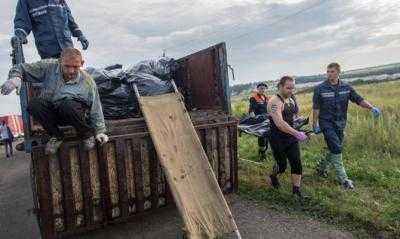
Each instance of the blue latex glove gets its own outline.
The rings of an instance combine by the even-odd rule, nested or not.
[[[381,114],[381,112],[379,108],[375,107],[374,107],[369,111],[373,114],[374,118],[378,118]]]
[[[313,132],[316,134],[320,134],[321,132],[321,130],[319,124],[315,124],[314,126],[313,124]]]

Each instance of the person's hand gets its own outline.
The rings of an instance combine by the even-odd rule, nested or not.
[[[108,142],[109,141],[109,137],[105,134],[103,133],[98,134],[96,136],[96,140],[102,145]]]
[[[308,136],[303,132],[297,132],[295,135],[296,139],[301,142],[307,140],[308,138]]]
[[[256,116],[254,112],[250,112],[249,115],[251,118],[255,118]]]
[[[17,37],[19,41],[23,44],[27,44],[28,43],[27,38],[27,36],[21,31],[16,31],[15,33],[15,37]]]
[[[321,130],[319,124],[314,124],[313,127],[313,133],[316,134],[320,134],[321,132]]]
[[[8,80],[0,87],[0,91],[2,95],[6,95],[10,94],[13,90],[21,87],[21,79],[18,77],[13,77]]]
[[[89,46],[89,42],[85,36],[83,35],[81,35],[78,39],[79,42],[80,40],[82,47],[83,50],[87,50]]]
[[[373,114],[374,118],[378,118],[381,114],[381,113],[380,109],[376,107],[372,107],[370,110],[371,113]]]

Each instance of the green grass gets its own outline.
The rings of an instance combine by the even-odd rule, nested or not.
[[[328,179],[321,179],[315,175],[315,168],[318,161],[323,155],[325,144],[322,135],[315,136],[308,142],[302,144],[302,158],[304,171],[303,182],[303,191],[310,198],[301,204],[291,196],[290,173],[285,173],[281,178],[282,188],[278,191],[272,189],[266,181],[266,177],[271,170],[271,155],[269,151],[269,161],[263,164],[255,164],[240,160],[239,168],[240,180],[240,196],[264,202],[265,205],[275,208],[283,209],[292,213],[311,216],[351,231],[359,238],[400,238],[400,116],[400,81],[383,83],[358,86],[356,88],[365,98],[382,109],[383,114],[380,119],[374,120],[369,112],[354,105],[349,107],[348,124],[345,135],[344,163],[349,177],[354,181],[356,189],[352,191],[345,190],[335,182],[333,169],[330,169]],[[256,161],[258,156],[257,141],[253,136],[243,135],[239,140],[239,158]],[[304,93],[297,96],[301,107],[301,115],[306,116],[311,114],[311,93]],[[237,118],[247,110],[248,99],[235,98],[233,102],[233,113]]]

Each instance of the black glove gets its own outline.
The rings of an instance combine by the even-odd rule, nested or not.
[[[18,31],[15,32],[15,36],[19,39],[22,44],[26,44],[28,43],[27,38],[27,36],[22,32],[18,30]]]
[[[83,50],[87,50],[89,46],[89,42],[84,35],[80,35],[82,36],[78,37],[78,41],[80,41],[82,45]]]

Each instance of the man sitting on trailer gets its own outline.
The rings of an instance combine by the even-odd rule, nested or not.
[[[20,87],[22,79],[29,82],[33,82],[42,83],[42,88],[39,97],[31,99],[28,106],[28,111],[42,126],[51,137],[46,146],[46,154],[55,154],[62,143],[64,135],[58,126],[63,125],[71,125],[76,129],[78,136],[82,139],[85,149],[89,150],[95,147],[95,138],[101,145],[108,141],[102,108],[97,88],[93,79],[85,72],[81,68],[84,62],[80,51],[74,48],[66,48],[62,51],[60,60],[54,59],[43,60],[35,63],[27,63],[14,66],[9,73],[9,78],[1,87],[1,93],[6,96],[15,89]]]

